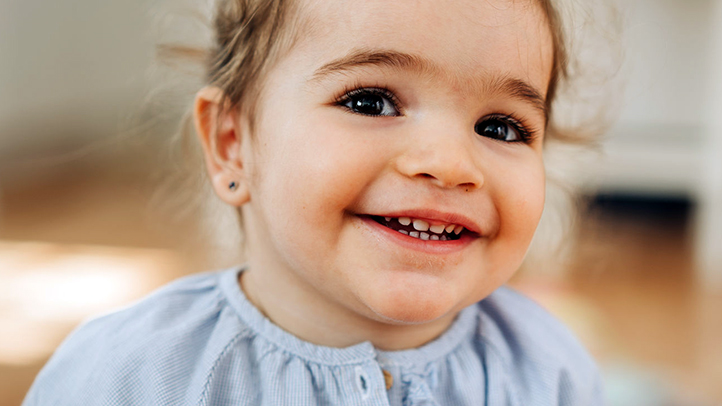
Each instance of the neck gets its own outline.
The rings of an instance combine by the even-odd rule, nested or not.
[[[441,318],[423,324],[400,324],[388,323],[367,317],[337,303],[329,303],[324,295],[298,278],[291,278],[274,275],[273,267],[260,269],[251,260],[249,269],[241,273],[239,283],[247,298],[257,309],[278,326],[302,340],[323,346],[343,348],[363,342],[369,341],[377,348],[384,350],[400,350],[418,347],[436,338],[448,328],[458,312],[446,315]]]

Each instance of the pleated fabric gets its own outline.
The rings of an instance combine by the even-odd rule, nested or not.
[[[366,342],[345,348],[330,348],[303,341],[281,329],[266,318],[246,299],[237,282],[242,266],[186,277],[168,285],[128,308],[85,322],[66,339],[37,377],[22,405],[290,405],[392,405],[415,406],[425,405],[594,406],[603,404],[601,380],[596,365],[585,350],[564,326],[533,302],[508,288],[500,288],[484,300],[463,310],[448,330],[437,339],[419,348],[400,351],[381,351]],[[392,376],[393,384],[387,390],[384,371]]]

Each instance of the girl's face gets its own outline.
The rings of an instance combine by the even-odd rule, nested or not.
[[[316,299],[330,306],[338,306],[373,320],[396,324],[428,322],[455,312],[487,296],[510,277],[522,261],[542,213],[545,185],[541,146],[545,124],[545,97],[552,65],[552,39],[547,23],[537,2],[499,0],[419,1],[314,1],[300,10],[310,29],[269,74],[259,102],[254,135],[243,140],[244,169],[249,174],[250,202],[244,206],[251,271],[270,273],[316,293]]]

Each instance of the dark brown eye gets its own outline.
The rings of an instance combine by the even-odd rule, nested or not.
[[[390,96],[386,95],[384,90],[379,89],[359,89],[348,93],[345,100],[341,103],[354,113],[371,116],[396,116],[400,115],[395,105]]]
[[[514,125],[498,117],[489,117],[491,118],[486,118],[476,124],[474,129],[476,133],[484,137],[490,138],[507,142],[514,142],[525,141],[521,131]]]

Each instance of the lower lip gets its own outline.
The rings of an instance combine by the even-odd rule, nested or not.
[[[405,248],[432,254],[441,255],[451,254],[461,251],[477,239],[467,235],[463,235],[457,240],[438,241],[432,240],[425,240],[405,235],[388,227],[384,226],[370,218],[357,216],[372,232]]]

